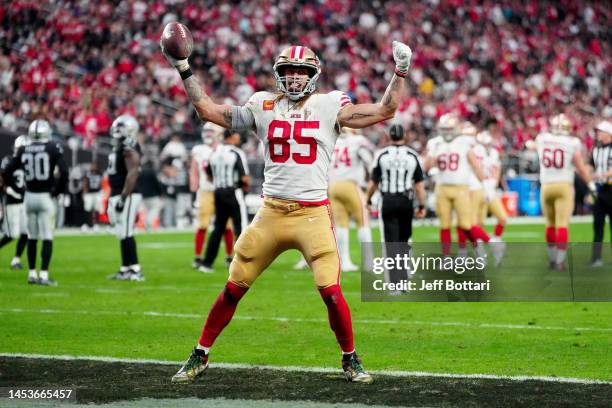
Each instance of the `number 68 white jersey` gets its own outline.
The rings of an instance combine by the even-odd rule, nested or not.
[[[539,134],[535,140],[539,159],[540,169],[540,182],[543,184],[549,183],[564,182],[573,183],[574,179],[575,167],[572,160],[573,153],[581,149],[581,143],[579,139],[573,136],[561,135],[554,135],[547,132]]]
[[[457,136],[449,142],[445,141],[441,141],[433,146],[431,151],[428,152],[428,156],[434,159],[439,170],[436,181],[439,185],[469,185],[472,171],[468,158],[468,154],[472,149],[475,143],[474,138],[470,136]]]
[[[283,199],[316,203],[327,201],[328,172],[335,144],[338,137],[337,115],[340,110],[351,103],[349,97],[338,90],[327,94],[312,94],[305,102],[296,104],[285,97],[279,99],[279,93],[259,92],[254,94],[245,105],[253,114],[258,137],[263,143],[265,160],[263,194]]]

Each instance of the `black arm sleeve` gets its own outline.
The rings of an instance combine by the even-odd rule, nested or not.
[[[424,175],[419,161],[418,158],[415,157],[416,165],[415,170],[413,176],[413,180],[416,184],[417,183],[424,180]]]
[[[241,156],[240,155],[236,153],[237,158],[235,167],[239,178],[247,174],[245,168],[245,164],[242,160]]]
[[[380,182],[382,175],[380,166],[379,161],[377,161],[374,168],[373,168],[371,176],[371,180],[378,184]]]
[[[57,164],[56,164],[59,170],[59,177],[55,186],[54,191],[54,195],[64,192],[67,186],[68,182],[68,168],[61,153],[58,158]]]

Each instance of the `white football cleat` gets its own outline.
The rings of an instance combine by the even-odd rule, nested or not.
[[[308,268],[308,264],[304,258],[302,257],[293,267],[294,270],[300,270]]]

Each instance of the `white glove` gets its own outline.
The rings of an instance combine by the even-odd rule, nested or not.
[[[495,199],[496,195],[496,191],[493,189],[485,189],[485,194],[486,202],[489,203],[490,203]]]
[[[407,74],[410,64],[411,60],[412,52],[409,46],[401,42],[397,41],[393,41],[392,45],[393,53],[394,60],[396,64],[396,71],[400,74],[404,76]]]
[[[187,58],[183,59],[178,59],[174,58],[166,53],[161,41],[160,42],[160,47],[163,54],[170,64],[176,68],[179,72],[181,72],[185,71],[190,68],[189,65],[188,60]]]

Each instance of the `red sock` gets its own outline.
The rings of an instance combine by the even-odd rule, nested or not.
[[[442,246],[442,254],[445,255],[449,255],[450,253],[451,245],[452,241],[451,237],[451,233],[450,229],[441,229],[440,232],[440,239]]]
[[[568,245],[568,228],[566,227],[559,227],[557,233],[557,239],[556,241],[558,249],[562,250],[566,250]]]
[[[497,224],[494,231],[494,235],[497,237],[501,237],[503,233],[504,227],[504,225],[502,224]]]
[[[546,237],[546,241],[549,246],[554,246],[556,242],[556,232],[554,227],[546,227],[546,234],[545,232]]]
[[[228,280],[225,287],[213,305],[209,313],[198,344],[204,347],[212,347],[215,340],[224,328],[228,325],[232,318],[239,301],[244,295],[248,289],[239,286]]]
[[[465,248],[466,246],[467,237],[465,233],[461,228],[457,227],[457,235],[458,247],[461,248]]]
[[[490,238],[488,234],[486,232],[481,226],[475,225],[471,227],[471,228],[469,236],[471,236],[471,238],[470,238],[472,242],[476,242],[477,240],[481,240],[487,243],[489,242]]]
[[[352,352],[354,349],[354,343],[350,310],[343,296],[340,286],[336,284],[324,289],[320,289],[320,294],[328,309],[328,316],[331,328],[334,332],[338,342],[343,352]]]
[[[206,229],[198,229],[196,232],[194,240],[195,240],[195,257],[200,257],[201,255],[203,246],[205,241],[206,233]]]
[[[226,247],[226,253],[228,256],[232,255],[233,251],[234,237],[233,231],[230,229],[226,229],[224,235],[225,249]]]

